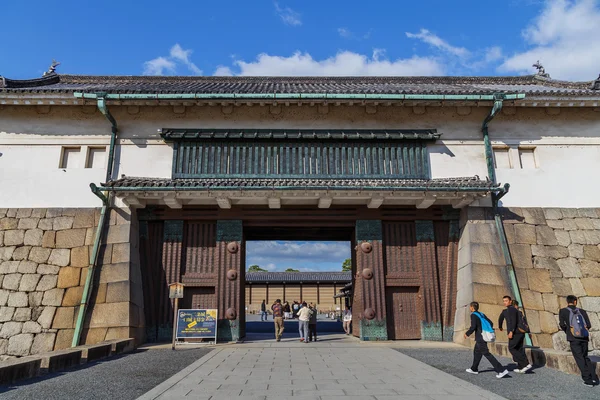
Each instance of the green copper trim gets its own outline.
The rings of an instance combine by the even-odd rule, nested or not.
[[[239,319],[233,320],[222,319],[218,319],[217,324],[217,341],[222,342],[237,342],[240,338],[240,323]]]
[[[443,331],[442,326],[440,322],[435,322],[429,323],[425,321],[421,321],[421,339],[431,341],[443,341]]]
[[[415,220],[416,230],[416,240],[420,242],[431,241],[435,240],[434,228],[433,221],[429,220]]]
[[[216,228],[217,232],[217,241],[241,241],[243,236],[243,224],[242,220],[218,220]]]
[[[184,220],[164,220],[164,227],[163,238],[165,242],[182,242],[183,240]]]
[[[382,240],[383,233],[382,232],[382,220],[356,220],[356,240],[361,241]]]
[[[387,323],[385,318],[381,320],[371,320],[371,321],[364,319],[360,319],[360,340],[367,341],[383,341],[388,340]]]

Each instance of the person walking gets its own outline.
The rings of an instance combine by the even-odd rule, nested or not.
[[[466,369],[466,373],[479,374],[478,367],[483,356],[487,357],[486,358],[495,369],[497,378],[502,378],[508,375],[508,372],[489,351],[487,343],[484,339],[482,333],[482,320],[486,321],[493,330],[493,324],[484,314],[479,312],[479,303],[475,302],[470,303],[471,319],[471,325],[468,331],[463,335],[466,340],[471,334],[475,333],[475,341],[473,362],[471,368]]]
[[[524,343],[525,335],[525,331],[521,332],[519,328],[520,322],[524,318],[520,310],[518,310],[518,302],[514,301],[510,296],[507,295],[503,297],[503,304],[506,308],[502,312],[499,317],[499,330],[502,330],[502,326],[505,319],[507,326],[508,348],[510,353],[511,353],[513,361],[517,363],[517,367],[513,372],[521,373],[525,373],[533,367],[529,362],[525,352]]]
[[[574,358],[580,370],[584,385],[591,387],[599,384],[598,377],[595,371],[594,365],[588,357],[589,333],[591,326],[590,320],[585,310],[581,309],[577,307],[578,301],[577,297],[573,295],[566,296],[568,306],[559,310],[559,323],[560,327],[566,334]]]
[[[309,320],[309,341],[317,341],[317,309],[313,302],[309,303],[309,308],[312,312],[312,313]]]
[[[350,309],[346,306],[345,310],[343,314],[343,328],[347,336],[351,334],[351,330],[352,314]]]
[[[271,308],[273,313],[275,329],[275,333],[276,341],[279,342],[281,338],[284,331],[283,308],[281,304],[281,300],[278,298]]]
[[[312,314],[311,308],[307,307],[306,302],[302,302],[302,306],[298,312],[299,325],[300,341],[305,341],[303,342],[308,343],[308,330],[310,318]]]
[[[268,315],[267,317],[266,304],[266,300],[262,300],[261,307],[261,322],[263,321],[267,321]]]

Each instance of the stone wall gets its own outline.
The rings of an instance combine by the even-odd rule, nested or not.
[[[587,310],[592,324],[590,345],[592,349],[600,350],[600,209],[502,208],[504,225],[524,305],[531,330],[534,345],[544,348],[553,348],[557,350],[568,350],[565,334],[558,329],[558,310],[566,305],[565,296],[573,294],[579,297],[579,306]],[[468,323],[468,311],[465,305],[474,300],[481,303],[481,308],[495,323],[502,308],[501,303],[503,294],[512,294],[505,265],[492,215],[490,209],[477,209],[471,208],[464,213],[462,233],[459,252],[458,305],[457,321],[461,324],[460,332],[455,335],[455,341],[460,342]],[[504,333],[497,331],[499,341],[506,341]]]
[[[0,209],[0,360],[70,347],[88,269],[90,255],[100,214],[98,209]],[[143,323],[143,306],[137,249],[137,223],[126,210],[116,209],[110,214],[108,231],[101,249],[101,266],[97,271],[81,342],[86,344],[95,343],[105,340],[131,337]]]

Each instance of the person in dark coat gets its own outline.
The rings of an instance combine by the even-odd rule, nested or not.
[[[565,332],[570,345],[571,351],[576,362],[580,370],[584,385],[591,387],[599,384],[598,377],[596,374],[594,365],[588,357],[589,336],[584,338],[575,337],[571,329],[572,325],[570,320],[572,311],[578,311],[584,319],[587,330],[591,329],[591,323],[586,311],[577,307],[578,301],[577,297],[573,295],[569,295],[566,299],[568,304],[567,308],[562,308],[559,312],[559,324],[561,329]]]
[[[511,353],[513,361],[517,363],[517,367],[514,371],[518,373],[525,373],[531,369],[532,367],[527,358],[524,347],[525,333],[518,330],[519,311],[517,302],[517,306],[516,308],[514,302],[510,296],[503,296],[503,304],[506,308],[502,312],[499,317],[499,330],[502,331],[503,322],[506,320],[507,327],[508,347],[510,353]]]
[[[267,321],[267,320],[266,301],[264,299],[261,304],[261,321]]]
[[[317,311],[316,307],[313,303],[309,303],[309,307],[312,312],[309,322],[309,341],[317,341]]]
[[[491,363],[497,373],[496,378],[502,378],[509,373],[489,351],[487,343],[482,336],[482,326],[480,318],[474,313],[479,311],[479,303],[473,301],[470,305],[471,317],[470,315],[471,325],[468,331],[463,335],[466,340],[471,334],[475,333],[474,359],[471,368],[466,369],[466,372],[473,374],[478,374],[478,367],[482,357],[485,356],[487,360]],[[490,323],[491,327],[493,324],[484,314],[480,314]]]

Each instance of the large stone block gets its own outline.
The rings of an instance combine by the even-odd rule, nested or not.
[[[42,240],[42,246],[45,248],[55,248],[55,240],[56,232],[52,231],[45,231]]]
[[[0,323],[11,321],[15,311],[15,307],[9,307],[3,306],[1,307],[0,308]]]
[[[58,277],[57,275],[43,275],[40,280],[36,288],[36,290],[41,292],[56,288],[57,287]]]
[[[568,249],[566,247],[558,246],[531,245],[532,255],[537,256],[558,259],[568,257],[569,255]]]
[[[581,218],[575,218],[574,220],[579,230],[593,230],[594,226],[592,222],[589,218],[583,218],[579,217]]]
[[[563,219],[563,229],[566,231],[574,231],[578,230],[578,228],[574,220],[572,219]]]
[[[19,220],[18,229],[24,229],[24,230],[37,228],[38,222],[39,222],[39,218],[22,218],[20,219]]]
[[[0,219],[0,230],[14,230],[18,228],[18,224],[19,220],[15,218],[4,218]]]
[[[13,321],[23,322],[31,320],[32,310],[32,309],[27,307],[23,307],[21,308],[17,308],[13,317]]]
[[[5,261],[0,264],[0,274],[10,274],[15,273],[18,271],[19,261]]]
[[[43,329],[49,329],[51,326],[54,318],[55,312],[57,308],[55,307],[45,307],[38,318],[37,317],[37,322],[41,325]]]
[[[544,208],[543,211],[546,220],[560,220],[563,218],[561,210],[557,208]]]
[[[539,257],[534,257],[534,268],[539,269],[545,269],[549,271],[552,278],[559,278],[563,276],[562,271],[561,271],[557,261],[551,258]]]
[[[21,261],[19,264],[18,271],[19,273],[28,274],[32,274],[36,273],[38,266],[38,264],[32,261]]]
[[[40,219],[38,224],[38,228],[43,230],[46,231],[51,231],[53,228],[53,222],[54,222],[53,218],[43,218],[41,219]]]
[[[105,303],[106,301],[108,284],[106,283],[100,283],[95,291],[95,295],[94,302],[96,304]]]
[[[504,223],[504,229],[506,237],[508,244],[512,244],[516,243],[515,232],[514,226],[515,225],[511,224]]]
[[[39,281],[41,277],[41,275],[37,274],[25,274],[22,278],[20,284],[19,290],[22,292],[30,292],[35,291],[36,288]]]
[[[28,292],[29,304],[32,307],[37,307],[41,306],[44,292],[30,292],[29,294]]]
[[[492,244],[496,245],[499,240],[496,231],[495,227],[491,224],[487,223],[481,224],[472,224],[466,225],[470,231],[470,235],[472,243],[487,244]]]
[[[551,334],[547,334],[541,333],[543,334],[537,334],[532,336],[535,338],[534,345],[540,347],[540,348],[551,349],[553,348],[553,342]],[[530,355],[530,360],[532,357],[532,355]],[[535,364],[535,360],[533,360],[534,365]]]
[[[18,219],[27,218],[31,217],[32,213],[32,209],[30,208],[21,208],[19,209],[18,210],[16,216]]]
[[[54,350],[60,350],[72,347],[71,346],[74,334],[74,329],[62,329],[58,331],[55,341]]]
[[[110,303],[96,304],[93,309],[91,315],[90,328],[103,328],[107,327],[130,326],[130,302],[123,302],[121,303]]]
[[[558,314],[560,308],[559,306],[558,297],[556,294],[552,293],[543,293],[542,296],[545,310],[555,314]]]
[[[16,246],[9,246],[11,247],[5,246],[7,247],[0,247],[0,261],[10,260],[15,250],[16,250]]]
[[[20,334],[22,330],[23,322],[18,322],[10,321],[3,324],[2,323],[2,327],[0,330],[0,338],[7,339],[16,335]]]
[[[480,303],[492,304],[496,304],[501,300],[503,295],[499,293],[500,286],[475,283],[473,285],[473,301],[476,301]]]
[[[29,255],[29,260],[37,263],[40,264],[46,263],[48,261],[51,251],[50,249],[42,247],[33,247],[30,252]]]
[[[547,223],[549,227],[554,229],[557,230],[563,230],[564,228],[564,222],[561,220],[547,220]]]
[[[93,228],[88,228],[86,231],[85,245],[88,246],[93,244],[95,237],[95,229]]]
[[[41,246],[43,241],[43,237],[44,231],[40,229],[31,229],[26,231],[24,238],[24,243],[25,245],[36,246]]]
[[[523,208],[522,210],[525,224],[536,225],[546,225],[546,221],[543,210],[540,208]]]
[[[62,304],[62,300],[64,292],[64,289],[56,288],[58,289],[52,289],[45,292],[43,297],[42,304],[46,306],[59,306]]]
[[[79,285],[80,273],[81,269],[76,267],[64,267],[60,269],[58,276],[58,280],[57,287],[60,288],[65,288],[74,287]]]
[[[9,274],[4,276],[4,278],[2,282],[2,286],[4,289],[13,290],[18,290],[18,289],[22,275],[22,274],[15,273],[13,274]]]
[[[515,244],[510,246],[511,258],[512,256],[513,264],[516,268],[533,268],[532,259],[531,245],[521,244]]]
[[[536,231],[535,226],[523,224],[519,224],[514,226],[515,232],[515,243],[520,244],[531,244],[529,245],[537,244]]]
[[[56,311],[54,319],[52,323],[52,329],[70,329],[75,327],[74,325],[76,321],[75,307],[58,307]]]
[[[67,289],[64,296],[62,306],[76,306],[80,304],[82,299],[83,292],[84,286],[78,286],[76,287],[72,287]]]
[[[584,258],[589,260],[596,261],[600,261],[600,246],[596,245],[585,245],[584,247],[583,245],[583,250]]]
[[[542,333],[540,322],[540,318],[539,315],[540,311],[534,310],[530,308],[526,310],[526,316],[531,332],[532,333],[536,334],[538,333]]]
[[[600,296],[600,278],[581,278],[580,280],[584,288],[585,292],[587,296]]]
[[[569,278],[577,278],[582,277],[582,275],[578,260],[574,258],[567,258],[559,259],[557,262],[562,273],[564,277]]]
[[[583,245],[576,244],[572,244],[568,246],[569,253],[569,257],[580,259],[584,258],[583,251]]]
[[[56,333],[42,333],[36,335],[33,342],[30,352],[32,354],[39,354],[49,352],[53,350],[56,337]]]
[[[521,295],[524,308],[528,310],[538,310],[543,311],[544,309],[544,305],[541,293],[529,290],[522,290]]]
[[[109,328],[92,328],[90,329],[85,329],[82,333],[81,343],[86,345],[99,343],[105,340],[106,335]]]
[[[553,313],[545,311],[540,311],[539,314],[540,325],[542,333],[553,334],[559,330],[556,320]]]
[[[104,265],[100,271],[100,277],[99,283],[105,283],[118,282],[120,281],[129,280],[130,274],[130,267],[129,263],[120,263],[118,264],[114,264]]]
[[[9,290],[1,289],[0,290],[0,306],[5,306],[7,303],[10,292]],[[2,321],[0,321],[0,322],[4,322]]]
[[[7,354],[15,356],[24,356],[29,355],[30,350],[33,343],[34,334],[20,334],[10,338],[9,341]]]
[[[572,288],[569,279],[563,278],[554,278],[553,280],[552,278],[553,293],[559,296],[567,296],[571,294],[572,290]]]
[[[42,332],[42,328],[40,324],[34,321],[25,321],[22,328],[22,333],[30,333],[37,334]]]
[[[4,245],[7,246],[21,246],[24,244],[24,240],[25,232],[24,230],[6,230],[4,236]]]
[[[110,244],[119,243],[129,243],[130,239],[130,224],[125,224],[123,225],[118,225],[110,226],[107,233],[106,239],[106,243]]]
[[[111,262],[113,263],[130,262],[130,250],[131,246],[130,243],[122,243],[118,244],[113,244],[112,257]]]
[[[71,251],[71,266],[76,267],[85,267],[89,266],[89,250],[88,246],[83,246],[81,247],[73,248]]]
[[[70,259],[70,250],[68,249],[53,249],[52,251],[48,262],[51,264],[63,267],[69,265]]]
[[[561,208],[561,211],[563,215],[563,218],[574,218],[579,217],[579,214],[577,209],[575,208]]]
[[[111,225],[118,225],[129,224],[131,221],[131,214],[128,208],[112,208],[110,214],[109,220]]]
[[[8,306],[13,307],[27,307],[29,301],[27,293],[23,292],[12,292],[9,296],[8,302]]]
[[[74,219],[73,217],[55,217],[53,223],[53,230],[57,231],[71,229],[73,225]]]
[[[588,244],[585,236],[584,231],[576,230],[574,231],[570,231],[570,234],[572,243],[577,244]]]
[[[530,289],[527,274],[528,269],[516,268],[514,269],[518,284],[520,289]]]
[[[569,279],[571,286],[572,290],[571,294],[572,294],[578,297],[585,296],[586,294],[585,290],[579,278],[571,278]]]
[[[570,235],[567,231],[557,230],[555,231],[554,232],[554,236],[555,234],[557,244],[561,246],[566,247],[570,245],[571,243]]]
[[[105,298],[106,303],[115,303],[126,302],[130,301],[130,281],[122,281],[120,282],[107,283],[106,300]]]
[[[62,216],[63,209],[61,208],[49,208],[51,209],[47,209],[46,216],[46,218],[53,218]]]
[[[31,246],[20,246],[22,247],[17,247],[13,253],[12,259],[16,261],[26,260],[28,258],[31,248]]]
[[[553,229],[545,225],[540,225],[535,227],[536,234],[537,244],[544,245],[549,245],[551,246],[558,245],[558,242],[554,233]]]
[[[83,246],[85,242],[85,237],[86,229],[70,229],[56,232],[56,237],[55,244],[57,248],[73,248]]]
[[[551,293],[553,290],[549,271],[544,269],[528,269],[527,272],[529,287],[532,290],[543,293]]]
[[[73,228],[89,228],[95,226],[94,221],[94,212],[93,208],[88,210],[78,210],[75,214],[73,225]]]
[[[60,271],[60,267],[52,265],[41,264],[38,267],[37,273],[44,275],[56,275]]]
[[[565,332],[561,331],[558,331],[558,332],[552,335],[554,349],[558,351],[570,352],[570,346],[567,340]]]
[[[583,297],[579,298],[579,303],[582,308],[589,312],[593,312],[600,313],[600,297]]]

